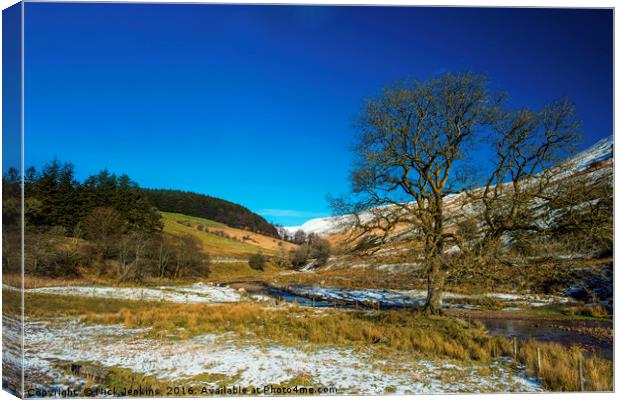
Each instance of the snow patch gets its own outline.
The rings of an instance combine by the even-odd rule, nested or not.
[[[527,380],[524,374],[512,372],[507,360],[497,359],[490,364],[491,374],[480,370],[486,366],[472,365],[458,366],[444,361],[384,359],[376,359],[366,352],[345,348],[326,347],[309,350],[287,347],[277,344],[253,343],[231,335],[203,335],[186,340],[178,341],[145,338],[146,329],[126,329],[119,325],[83,325],[76,319],[59,319],[46,322],[26,320],[26,343],[25,366],[28,380],[65,373],[54,365],[59,361],[80,363],[93,362],[105,367],[120,367],[163,380],[210,385],[216,385],[218,377],[206,374],[222,374],[235,385],[261,387],[268,384],[283,384],[300,375],[309,377],[314,385],[338,387],[339,393],[378,394],[389,392],[404,394],[473,391],[483,392],[498,391],[541,391],[540,387],[534,382]],[[26,386],[32,387],[37,382],[27,382]]]
[[[102,298],[120,299],[129,300],[162,301],[177,303],[221,303],[236,302],[241,300],[241,295],[235,290],[231,288],[215,286],[210,284],[197,283],[189,287],[182,287],[164,286],[157,288],[127,288],[83,286],[45,287],[25,290],[25,292],[80,296]]]

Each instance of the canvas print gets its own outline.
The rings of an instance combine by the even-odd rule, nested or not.
[[[2,388],[17,397],[156,397],[435,394],[470,393],[613,392],[613,162],[613,9],[576,8],[510,8],[300,5],[70,3],[21,2],[3,10],[2,249]]]

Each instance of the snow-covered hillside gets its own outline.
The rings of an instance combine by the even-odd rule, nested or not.
[[[593,165],[607,160],[613,158],[613,137],[609,137],[601,140],[588,149],[579,153],[562,164],[564,171],[560,173],[561,177],[565,177],[586,170]],[[340,216],[338,217],[325,217],[312,219],[299,226],[294,226],[284,227],[288,232],[292,234],[298,230],[302,230],[306,233],[312,233],[323,236],[334,234],[346,229],[346,221],[353,217],[349,216]]]
[[[344,222],[346,222],[347,216],[341,217],[325,217],[312,219],[299,226],[292,226],[284,227],[290,234],[294,234],[296,231],[301,230],[308,234],[313,233],[320,235],[327,235],[337,233],[339,230],[340,225]]]
[[[569,160],[567,163],[574,172],[578,172],[586,170],[589,167],[597,163],[613,158],[613,137],[609,137],[599,141],[590,148],[578,154]]]

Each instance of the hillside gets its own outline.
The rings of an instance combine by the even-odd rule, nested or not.
[[[140,189],[144,194],[150,203],[162,212],[181,213],[207,219],[225,224],[230,227],[250,231],[272,237],[278,238],[278,233],[275,227],[262,217],[243,206],[221,199],[197,193],[177,190],[155,189]]]
[[[557,180],[584,174],[600,175],[602,173],[611,173],[613,170],[613,138],[609,137],[598,142],[590,148],[578,154],[556,167],[563,170],[557,176]],[[310,219],[300,226],[293,226],[283,227],[291,234],[298,230],[302,230],[306,233],[313,233],[322,236],[334,236],[347,230],[352,220],[352,216],[348,215],[328,217]],[[445,198],[448,204],[455,203],[459,196],[457,195],[450,195]],[[372,217],[369,213],[362,213],[360,216],[362,220]]]
[[[524,256],[520,249],[514,249],[512,238],[506,237],[504,248],[508,257],[506,263],[497,264],[489,273],[474,273],[465,268],[448,277],[447,284],[454,290],[476,291],[490,288],[514,291],[529,291],[570,295],[577,293],[589,301],[611,300],[613,272],[612,255],[605,240],[592,240],[593,233],[587,233],[583,236],[574,236],[568,231],[563,233],[564,237],[556,243],[532,243],[531,255]],[[331,242],[338,254],[332,257],[326,265],[303,277],[303,284],[315,284],[322,281],[329,285],[340,287],[416,288],[425,286],[422,255],[419,250],[420,244],[411,225],[400,224],[381,242],[376,236],[366,234],[354,241],[349,240],[355,236],[350,224],[351,216],[346,216],[313,219],[298,227],[289,227],[290,232],[300,228],[307,233],[319,234]],[[613,140],[609,137],[555,167],[557,174],[554,180],[549,182],[550,190],[574,187],[584,182],[592,188],[596,185],[609,187],[613,181]],[[445,196],[444,203],[447,229],[456,229],[460,219],[473,217],[481,211],[479,204],[471,203],[462,208],[466,198],[462,193]],[[605,215],[612,215],[607,210],[612,204],[612,194],[607,191],[604,197],[597,197],[597,191],[587,191],[589,197],[581,199],[574,209],[600,204]],[[539,201],[534,209],[537,213],[562,218],[564,210]],[[445,250],[448,255],[461,252],[457,246]],[[372,214],[363,212],[361,219],[371,218]],[[596,227],[602,230],[609,230],[611,225]],[[549,220],[540,219],[541,224]]]
[[[296,246],[284,241],[247,230],[233,228],[222,223],[203,218],[177,213],[161,212],[164,225],[164,232],[174,235],[190,235],[198,239],[202,246],[201,250],[213,257],[243,257],[260,252],[267,255],[274,255],[291,249]]]

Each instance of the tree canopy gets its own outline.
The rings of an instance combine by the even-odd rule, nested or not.
[[[540,207],[540,203],[553,204],[561,193],[550,185],[560,171],[549,168],[568,154],[578,135],[579,127],[573,104],[566,100],[559,100],[537,111],[526,108],[514,110],[509,108],[504,95],[491,90],[485,77],[472,73],[457,74],[447,73],[429,80],[400,83],[386,88],[381,95],[367,101],[360,114],[351,181],[352,195],[347,199],[335,199],[332,203],[338,214],[353,213],[357,231],[362,235],[378,236],[386,240],[399,226],[410,225],[422,247],[414,256],[425,264],[428,291],[425,309],[430,313],[441,313],[441,296],[446,276],[456,267],[463,264],[467,255],[472,257],[481,269],[491,262],[489,256],[508,233],[512,238],[525,233],[550,234],[552,214],[549,208]],[[490,148],[486,161],[471,165],[467,163],[475,148],[482,143]],[[446,196],[460,192],[461,212],[447,212]]]

